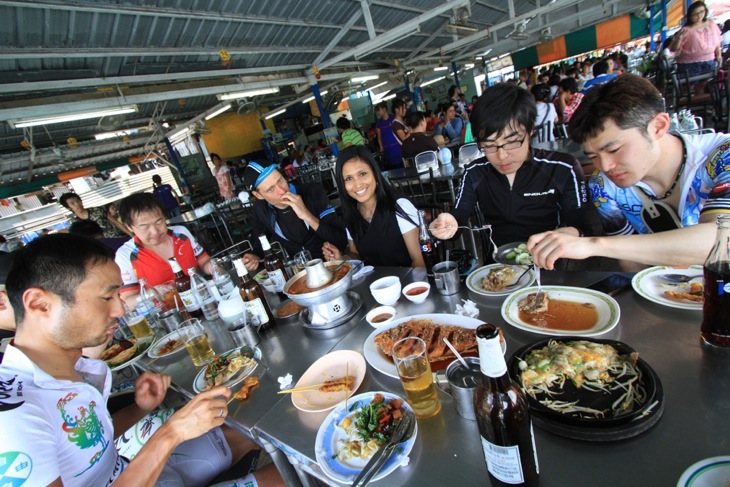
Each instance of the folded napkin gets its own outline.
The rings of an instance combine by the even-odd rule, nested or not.
[[[370,273],[374,270],[373,266],[367,265],[369,266],[364,266],[354,274],[353,273],[352,279],[355,280],[365,276],[366,275]]]
[[[280,385],[280,389],[283,390],[291,388],[292,383],[293,379],[291,374],[287,373],[286,375],[277,379]]]
[[[470,300],[462,300],[463,305],[457,304],[455,308],[455,314],[460,315],[466,316],[474,318],[477,318],[479,314],[479,310],[477,307],[476,303]]]

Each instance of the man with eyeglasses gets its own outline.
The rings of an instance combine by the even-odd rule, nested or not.
[[[168,260],[174,256],[184,271],[190,267],[194,267],[210,275],[212,271],[211,259],[204,249],[198,243],[188,229],[183,226],[174,226],[168,227],[164,208],[160,200],[152,193],[138,193],[126,197],[120,202],[119,213],[123,223],[134,233],[134,237],[122,245],[116,252],[115,260],[121,271],[123,283],[120,293],[126,303],[136,307],[136,298],[139,293],[139,278],[145,278],[151,287],[176,279]]]
[[[583,145],[584,151],[598,170],[589,180],[590,195],[600,215],[607,237],[581,238],[549,231],[531,237],[527,244],[536,264],[551,270],[559,258],[582,259],[597,256],[619,259],[624,270],[637,270],[646,265],[690,265],[704,262],[715,240],[717,215],[730,213],[730,135],[719,133],[693,135],[670,132],[670,116],[664,110],[664,101],[660,93],[646,78],[625,74],[587,94],[568,125],[571,139]]]
[[[309,183],[296,185],[288,183],[275,164],[263,165],[256,162],[250,162],[244,171],[243,179],[245,188],[259,201],[254,202],[253,215],[253,231],[255,236],[265,234],[271,242],[278,241],[291,257],[301,250],[308,250],[314,258],[323,258],[322,247],[325,242],[330,242],[343,250],[347,247],[347,239],[345,229],[321,185]],[[244,254],[243,261],[249,271],[255,271],[259,266],[261,251],[258,239],[253,244],[258,255],[251,253]]]
[[[514,242],[525,242],[531,235],[551,230],[576,236],[592,233],[591,216],[592,208],[588,205],[584,179],[579,165],[566,154],[538,152],[535,157],[529,146],[537,114],[534,97],[527,91],[505,83],[487,89],[478,100],[470,117],[473,135],[485,156],[470,163],[466,168],[452,213],[443,213],[429,225],[432,234],[439,239],[449,239],[455,235],[457,226],[466,225],[478,204],[486,223],[492,227],[492,240],[498,245]]]

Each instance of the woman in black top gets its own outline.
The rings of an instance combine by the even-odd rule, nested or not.
[[[369,265],[380,266],[424,267],[418,239],[417,211],[411,202],[398,193],[385,181],[370,152],[363,146],[350,146],[340,153],[335,170],[339,195],[348,236],[348,249],[347,254],[354,258],[366,260]],[[341,260],[342,251],[327,241],[323,246],[322,251],[326,260]]]

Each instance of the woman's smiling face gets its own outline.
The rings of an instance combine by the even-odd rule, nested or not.
[[[372,168],[366,163],[358,159],[352,159],[343,164],[342,169],[342,175],[347,193],[351,197],[361,204],[369,202],[375,199],[375,193],[377,185],[375,177]]]

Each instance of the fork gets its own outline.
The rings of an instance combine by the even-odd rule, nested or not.
[[[535,279],[537,284],[538,290],[535,296],[535,301],[541,303],[544,299],[545,294],[542,289],[541,282],[540,267],[534,264],[535,274]]]
[[[363,469],[353,483],[352,487],[359,486],[361,487],[367,484],[372,477],[379,471],[388,459],[395,448],[400,443],[409,439],[415,428],[416,421],[413,413],[404,412],[401,420],[392,432],[390,440],[377,451]]]
[[[459,226],[453,226],[443,227],[443,229],[464,229],[474,231],[481,231],[490,229],[492,227],[489,225],[483,225],[479,227]]]

